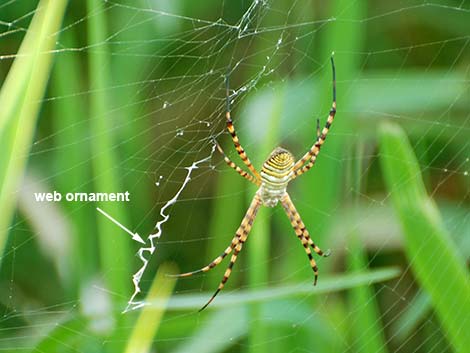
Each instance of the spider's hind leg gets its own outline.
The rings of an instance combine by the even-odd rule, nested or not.
[[[216,258],[210,263],[204,267],[198,270],[192,271],[190,272],[173,275],[168,275],[171,277],[176,277],[180,278],[185,277],[189,277],[195,274],[203,272],[207,272],[211,269],[215,267],[222,262],[222,261],[227,255],[231,253],[234,248],[235,248],[239,241],[239,238],[237,234],[232,240],[231,245],[226,248],[223,253]]]
[[[219,292],[223,289],[231,274],[233,266],[235,263],[237,259],[237,257],[242,248],[243,242],[239,242],[235,248],[234,252],[232,256],[229,264],[219,285],[216,291],[215,292],[208,301],[199,311],[201,311],[205,309],[215,298]]]
[[[239,228],[237,229],[236,234],[232,241],[230,246],[218,257],[209,264],[201,269],[194,271],[171,276],[174,277],[188,277],[201,272],[206,272],[215,267],[229,254],[233,251],[233,253],[229,264],[219,285],[217,290],[210,299],[200,310],[200,311],[206,308],[214,299],[219,292],[223,289],[231,274],[233,266],[235,263],[238,255],[242,248],[243,243],[245,242],[252,227],[255,218],[262,203],[260,198],[256,193],[244,217]]]
[[[234,252],[231,258],[230,262],[218,287],[218,288],[209,300],[199,311],[204,310],[214,299],[217,295],[224,287],[230,276],[238,255],[241,250],[243,245],[246,241],[258,211],[262,203],[258,195],[256,193],[251,203],[241,224],[236,233],[238,237],[238,241],[234,249]]]
[[[308,232],[288,194],[286,194],[281,201],[283,207],[286,213],[297,236],[301,242],[309,259],[310,264],[314,273],[314,285],[316,285],[318,277],[318,268],[312,254],[311,250],[309,246],[319,255],[324,257],[328,257],[332,251],[328,250],[323,252],[319,247],[315,245]]]

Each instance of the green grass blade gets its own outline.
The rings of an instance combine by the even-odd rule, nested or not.
[[[125,350],[126,353],[144,353],[149,352],[152,344],[153,338],[158,329],[165,311],[165,306],[173,290],[176,280],[174,277],[167,276],[167,274],[173,274],[177,273],[173,265],[163,264],[160,267],[153,282],[146,299],[147,302],[151,302],[156,300],[164,305],[158,307],[152,306],[148,306],[143,308],[136,323],[135,324]]]
[[[268,327],[272,338],[273,334],[279,332],[278,336],[274,338],[276,347],[273,347],[272,340],[268,343],[270,352],[277,350],[281,352],[299,351],[299,344],[315,347],[322,346],[328,352],[333,353],[347,351],[343,341],[338,332],[338,328],[329,324],[328,319],[323,316],[307,314],[311,311],[311,303],[304,302],[300,303],[295,299],[289,300],[277,300],[260,303],[263,318],[269,317]],[[204,320],[205,325],[199,325],[197,330],[180,346],[173,353],[191,352],[196,353],[209,353],[226,352],[231,347],[243,345],[243,339],[250,334],[250,321],[253,320],[245,306],[233,306],[214,312],[210,319]],[[292,328],[293,323],[301,323],[302,323],[294,335],[288,333]],[[311,340],[304,340],[303,337],[311,337]],[[226,325],[228,317],[231,325]],[[294,342],[292,336],[296,336]],[[328,316],[332,313],[328,311]]]
[[[349,328],[348,332],[350,345],[357,352],[372,353],[383,352],[387,352],[383,331],[381,324],[380,313],[376,300],[376,294],[373,285],[365,285],[352,288],[348,294],[348,308],[350,313],[354,313],[348,321]],[[359,141],[354,149],[350,151],[351,157],[349,163],[349,175],[348,182],[352,190],[358,191],[351,196],[353,208],[359,210],[359,194],[363,193],[363,180],[364,170],[363,165],[368,165],[363,160],[365,144]],[[365,244],[361,241],[359,231],[355,228],[351,228],[348,239],[348,255],[347,260],[348,268],[348,272],[360,272],[368,269],[368,261],[366,248]]]
[[[357,273],[337,275],[323,275],[322,286],[313,286],[311,280],[296,284],[276,287],[263,288],[254,290],[241,290],[234,293],[222,293],[217,298],[205,311],[209,311],[215,308],[225,308],[228,306],[271,301],[277,299],[300,296],[305,298],[305,295],[315,295],[341,291],[349,289],[356,286],[386,281],[396,277],[400,274],[400,270],[396,268],[391,267]],[[201,307],[214,292],[205,292],[207,293],[178,295],[171,298],[168,304],[158,301],[154,301],[152,305],[160,307],[167,305],[168,310],[199,310]]]
[[[436,111],[440,109],[445,109],[451,104],[465,109],[468,102],[465,98],[465,94],[467,87],[466,83],[461,80],[461,72],[457,70],[430,70],[425,72],[409,69],[398,72],[386,70],[377,70],[361,73],[361,79],[354,83],[350,109],[354,111],[363,111],[381,114],[378,112],[392,112],[396,114],[416,113],[424,110],[431,111]],[[431,116],[422,118],[434,121]],[[366,101],[361,97],[372,97]],[[390,100],[391,95],[396,99]],[[413,122],[411,117],[408,121]],[[397,100],[401,104],[396,104]]]
[[[16,205],[16,188],[25,168],[35,129],[40,106],[39,102],[43,96],[47,84],[52,63],[53,52],[66,6],[67,1],[63,0],[55,1],[41,1],[12,68],[0,93],[0,147],[0,207],[0,251],[3,252],[8,232],[8,228]]]
[[[54,184],[60,192],[91,192],[90,187],[83,188],[90,175],[90,165],[82,162],[89,158],[88,137],[89,133],[88,126],[83,118],[86,114],[86,102],[83,96],[74,94],[83,90],[82,71],[76,70],[80,65],[81,53],[67,53],[58,57],[52,74],[51,85],[54,96],[62,98],[56,100],[53,106],[53,122],[54,130],[59,132],[54,135],[55,151],[55,173]],[[82,234],[92,234],[94,225],[89,222],[93,215],[94,210],[87,207],[78,207],[74,204],[67,203],[62,205],[71,225],[71,237],[73,252],[67,259],[72,272],[66,278],[67,286],[75,295],[84,283],[88,283],[91,277],[95,273],[97,265],[96,256],[98,252],[96,248],[97,241],[92,237],[86,237]],[[76,40],[71,33],[65,33],[60,42],[68,47],[77,47]],[[81,261],[86,257],[87,261]]]
[[[225,351],[231,346],[236,343],[239,339],[247,334],[249,325],[249,319],[247,314],[247,310],[243,307],[226,308],[216,312],[206,321],[204,326],[193,335],[189,341],[174,351],[173,353],[184,353],[188,352],[197,353],[216,353]],[[226,325],[228,317],[230,321],[230,325]],[[215,340],[214,337],[214,332],[218,333]]]
[[[132,202],[129,212],[132,216],[134,221],[138,222],[142,221],[141,215],[153,207],[153,200],[147,196],[155,191],[151,183],[137,181],[135,172],[130,173],[129,171],[137,171],[148,167],[148,162],[141,156],[147,156],[154,152],[151,140],[155,136],[147,133],[152,127],[152,122],[142,118],[142,108],[147,105],[141,103],[146,99],[141,90],[137,89],[135,83],[148,79],[149,71],[152,72],[155,61],[151,54],[161,49],[158,39],[161,35],[160,30],[155,31],[155,25],[158,29],[162,27],[160,21],[149,21],[149,13],[136,11],[130,18],[128,9],[117,7],[111,12],[110,31],[118,31],[113,35],[116,42],[131,42],[137,38],[143,38],[152,32],[152,41],[140,44],[135,50],[136,55],[113,55],[112,68],[113,72],[119,74],[113,75],[113,98],[112,107],[117,123],[121,126],[117,130],[116,136],[119,141],[125,141],[120,147],[125,158],[125,168],[121,168],[122,182],[138,202]],[[135,4],[143,2],[139,0]]]
[[[353,346],[356,352],[370,353],[387,352],[381,324],[379,311],[375,297],[375,293],[371,284],[366,285],[354,287],[349,293],[349,311],[354,314],[349,321],[352,346]],[[363,246],[358,237],[353,235],[349,242],[349,254],[348,258],[349,268],[353,273],[363,271],[367,268],[367,256]]]
[[[438,210],[434,203],[427,195],[422,179],[418,163],[406,135],[399,126],[389,123],[384,123],[380,130],[380,159],[387,187],[391,194],[394,205],[402,226],[405,239],[406,251],[410,264],[419,283],[429,294],[435,310],[455,350],[461,352],[466,351],[470,345],[470,337],[466,332],[466,328],[470,327],[470,282],[465,272],[464,261],[459,256],[454,244],[445,230]]]
[[[35,345],[33,349],[27,350],[32,353],[45,352],[63,352],[68,351],[96,352],[103,347],[102,346],[98,338],[93,336],[89,330],[89,322],[83,317],[79,315],[73,316],[68,315],[49,325],[50,330],[44,330],[42,334],[42,339]],[[35,330],[33,334],[37,334],[37,330]],[[82,339],[87,336],[86,340]]]
[[[107,30],[105,4],[99,0],[87,0],[88,13],[92,14],[88,20],[88,43],[94,49],[89,51],[89,74],[92,93],[90,97],[90,122],[92,162],[96,192],[122,192],[119,182],[118,159],[116,155],[113,139],[114,125],[113,117],[111,113],[110,94],[108,90],[111,86],[110,65],[110,57],[107,48]],[[100,246],[100,253],[102,269],[106,276],[106,282],[111,292],[117,294],[114,298],[119,306],[130,293],[131,279],[130,251],[130,237],[120,231],[114,224],[104,217],[98,216],[97,221]],[[101,208],[122,224],[126,224],[126,216],[122,208],[122,204],[114,203],[97,203],[97,207]]]
[[[239,175],[229,168],[222,172],[217,179],[217,195],[224,195],[215,199],[213,208],[210,216],[209,233],[212,238],[209,243],[209,249],[206,256],[206,262],[208,263],[214,259],[221,251],[227,247],[234,235],[237,228],[238,228],[243,217],[243,208],[247,206],[244,200],[244,193],[243,191],[246,187],[246,180],[242,179]],[[208,285],[212,288],[217,288],[221,279],[219,276],[212,276],[206,280]],[[237,279],[240,275],[240,271],[233,271],[230,278],[231,283],[237,283]],[[220,168],[226,168],[225,164]]]
[[[396,339],[401,342],[414,333],[417,329],[419,324],[425,319],[427,314],[429,314],[432,304],[429,295],[425,292],[420,292],[412,299],[407,309],[394,323],[392,327],[392,331],[396,333]]]

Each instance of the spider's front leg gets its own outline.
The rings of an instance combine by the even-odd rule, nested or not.
[[[281,200],[282,205],[286,213],[297,236],[301,242],[309,259],[315,277],[314,280],[314,285],[316,285],[318,277],[318,268],[315,261],[313,257],[309,246],[311,246],[316,253],[321,256],[327,257],[331,254],[330,249],[324,252],[317,246],[315,244],[311,238],[292,201],[289,196],[286,191],[286,193]]]
[[[318,120],[317,121],[317,138],[310,150],[306,152],[302,158],[295,163],[294,168],[294,174],[292,180],[303,174],[312,168],[315,163],[320,150],[326,139],[327,135],[334,120],[336,113],[336,77],[334,61],[332,55],[331,60],[332,69],[333,93],[333,97],[332,106],[330,110],[329,115],[321,133],[319,133]]]
[[[226,85],[226,123],[227,129],[231,136],[233,143],[238,154],[244,163],[252,173],[258,182],[262,179],[259,173],[252,164],[249,158],[241,144],[238,137],[234,126],[231,117],[230,103],[229,86],[229,77],[227,76],[225,81]]]
[[[228,157],[223,150],[219,143],[218,143],[214,138],[213,141],[216,147],[219,152],[224,158],[225,163],[230,167],[234,169],[237,173],[249,181],[255,184],[255,185],[259,186],[261,182],[260,179],[257,179],[239,167],[231,160]]]

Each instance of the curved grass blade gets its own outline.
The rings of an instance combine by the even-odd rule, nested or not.
[[[0,250],[2,253],[6,240],[9,226],[16,204],[17,193],[15,191],[24,172],[35,129],[40,106],[39,102],[43,96],[49,77],[50,70],[52,66],[53,49],[55,48],[57,37],[66,7],[67,1],[61,0],[48,1],[42,0],[39,4],[35,14],[16,59],[1,90],[0,97],[0,153]]]
[[[252,290],[238,290],[234,293],[223,293],[206,309],[225,308],[229,306],[263,302],[284,298],[299,296],[307,296],[335,292],[349,289],[361,285],[370,284],[389,280],[396,277],[400,274],[400,269],[393,267],[380,269],[350,274],[324,276],[320,285],[313,287],[311,280],[296,284]],[[151,306],[161,307],[166,306],[168,310],[199,310],[201,306],[212,294],[212,292],[197,294],[179,295],[171,298],[168,304],[160,300],[153,301]]]
[[[380,128],[380,159],[387,187],[391,195],[394,206],[402,225],[405,240],[406,252],[412,269],[419,283],[429,294],[435,310],[455,350],[461,352],[467,351],[470,346],[470,337],[466,332],[470,324],[470,282],[466,273],[464,263],[451,239],[444,228],[439,212],[432,199],[428,197],[422,180],[418,162],[410,144],[403,130],[397,125],[385,122]]]

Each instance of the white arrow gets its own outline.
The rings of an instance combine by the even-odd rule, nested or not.
[[[140,236],[137,232],[134,233],[125,227],[101,209],[97,207],[96,209],[105,216],[122,229],[132,236],[132,239],[143,244],[145,244],[145,242]]]

